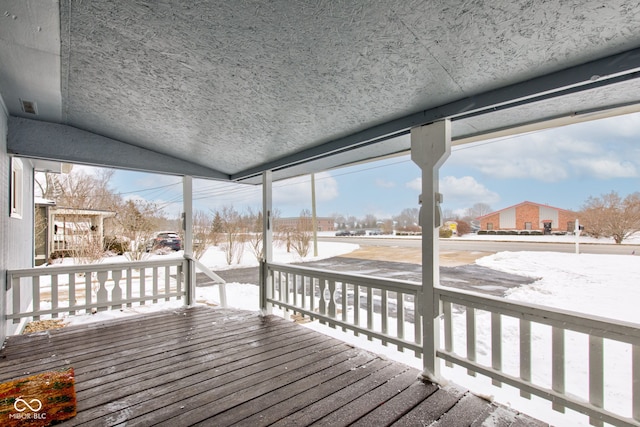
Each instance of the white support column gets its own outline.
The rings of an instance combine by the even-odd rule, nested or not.
[[[272,305],[267,302],[267,298],[272,296],[269,284],[269,275],[266,266],[272,262],[273,225],[272,208],[272,171],[264,171],[263,176],[263,254],[260,273],[260,309],[264,316],[272,313]]]
[[[449,119],[411,129],[411,158],[420,168],[422,172],[422,187],[420,215],[420,223],[422,227],[422,281],[423,285],[420,306],[422,312],[423,372],[423,376],[430,380],[438,382],[440,378],[439,371],[439,363],[436,357],[436,351],[439,344],[439,327],[438,318],[441,311],[439,301],[435,301],[434,285],[439,285],[439,238],[438,229],[442,222],[440,207],[442,199],[438,191],[438,173],[439,169],[450,154],[451,134],[451,124]]]
[[[195,284],[196,280],[195,269],[195,265],[192,258],[193,254],[193,209],[192,176],[183,176],[183,205],[182,224],[184,236],[183,244],[184,250],[184,257],[188,263],[188,268],[185,274],[185,283],[187,294],[185,304],[191,306],[195,301]]]

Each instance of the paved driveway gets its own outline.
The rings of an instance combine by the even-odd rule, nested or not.
[[[473,264],[466,264],[450,267],[440,267],[441,285],[483,293],[495,296],[503,296],[508,289],[531,283],[536,279],[496,271],[491,269]],[[386,278],[392,278],[402,280],[421,281],[421,265],[412,263],[374,260],[341,256],[318,261],[299,264],[304,266],[340,272],[369,275]],[[253,284],[258,284],[259,269],[255,267],[216,271],[217,274],[229,283],[233,282]],[[205,275],[198,274],[198,286],[206,286],[210,281]]]

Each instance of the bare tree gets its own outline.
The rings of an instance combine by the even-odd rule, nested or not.
[[[291,245],[299,256],[303,258],[308,255],[313,234],[313,225],[310,211],[306,209],[302,210],[295,229],[292,235]]]
[[[343,214],[337,213],[333,213],[331,216],[338,229],[342,229],[346,228],[346,219]]]
[[[97,232],[97,227],[88,219],[80,215],[69,215],[67,225],[72,228],[70,235],[71,239],[71,244],[69,249],[76,264],[86,264],[95,263],[102,259],[104,252],[103,242]]]
[[[82,170],[73,170],[65,174],[39,173],[34,176],[34,184],[41,197],[54,201],[58,207],[79,210],[83,209],[104,210],[113,211],[122,204],[121,197],[110,188],[110,181],[115,171],[111,169],[97,169],[95,175],[90,175]],[[78,263],[94,262],[102,258],[104,251],[104,243],[97,232],[98,228],[93,222],[81,215],[67,215],[68,228],[67,232],[71,241],[68,250]],[[104,225],[105,235],[112,231],[114,224],[112,220],[106,219]],[[38,224],[38,229],[47,225]]]
[[[469,223],[463,220],[458,220],[456,221],[457,223],[456,232],[458,236],[462,236],[471,232],[471,227]]]
[[[617,192],[613,191],[598,197],[589,197],[583,206],[579,216],[582,225],[584,225],[587,232],[595,237],[611,237],[619,245],[622,241],[640,230],[640,193],[636,192],[629,195],[623,199]]]
[[[242,255],[241,251],[244,247],[244,241],[241,240],[240,231],[241,233],[241,218],[239,213],[231,206],[224,206],[219,213],[222,223],[223,242],[221,246],[225,254],[225,258],[228,265],[231,265],[235,259],[237,263],[239,263]]]
[[[386,234],[391,234],[393,233],[394,225],[394,221],[391,219],[387,219],[383,221],[381,228],[383,233]]]
[[[263,216],[261,211],[255,211],[249,207],[247,210],[247,240],[254,255],[259,262],[263,257],[264,252],[263,243],[263,237],[262,228]]]
[[[492,212],[490,205],[483,203],[476,203],[470,208],[468,208],[465,217],[469,217],[471,219],[476,219]]]
[[[194,238],[193,245],[193,254],[194,258],[199,259],[202,257],[209,247],[213,245],[214,241],[213,222],[212,218],[205,212],[201,210],[195,210],[193,213],[193,234]]]
[[[119,210],[116,219],[119,229],[122,233],[130,242],[130,250],[125,254],[128,259],[132,261],[144,260],[147,256],[145,242],[151,238],[156,226],[155,216],[159,210],[156,204],[143,200],[127,200]]]
[[[375,228],[377,225],[377,219],[375,215],[371,214],[367,214],[363,220],[362,221],[362,225],[366,228]]]
[[[419,220],[419,208],[404,208],[398,216],[394,217],[397,225],[397,229],[404,231],[416,232],[421,230],[418,224]]]

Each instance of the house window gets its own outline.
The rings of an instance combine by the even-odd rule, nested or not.
[[[524,226],[525,228],[525,230],[531,230],[532,228],[532,223],[530,222],[525,222]]]
[[[487,223],[487,230],[491,230],[495,229],[493,227],[493,223]]]
[[[21,160],[16,158],[11,158],[11,171],[10,184],[11,188],[10,201],[10,217],[21,219],[23,214],[23,165]]]

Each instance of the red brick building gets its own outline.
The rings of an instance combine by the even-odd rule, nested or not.
[[[526,201],[521,203],[486,215],[477,219],[480,221],[480,230],[532,230],[550,233],[560,231],[564,232],[569,231],[574,231],[576,215],[574,212],[546,205]]]

